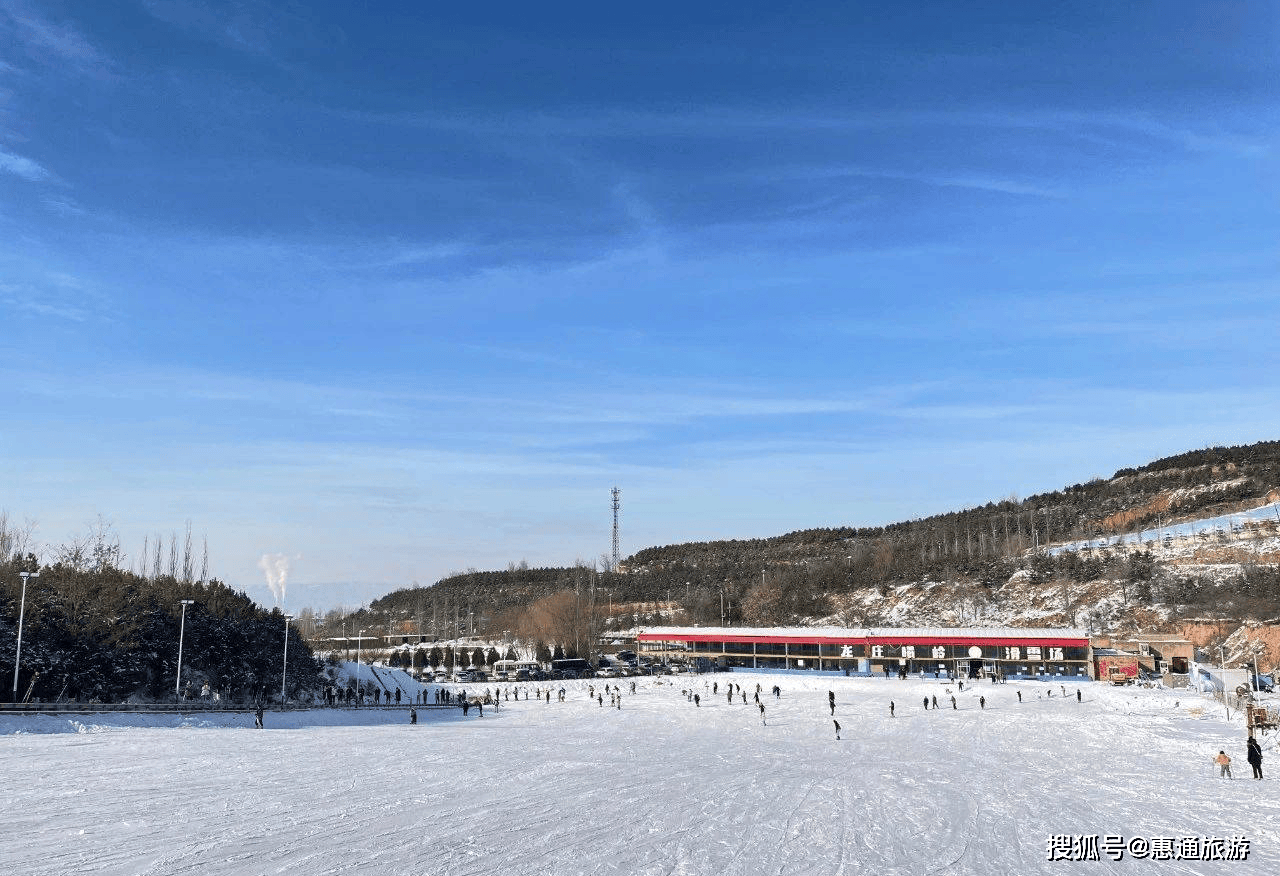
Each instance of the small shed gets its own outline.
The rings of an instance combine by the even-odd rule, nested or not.
[[[1137,680],[1139,673],[1139,655],[1134,653],[1120,651],[1112,649],[1103,649],[1095,648],[1093,652],[1094,660],[1095,679],[1102,681],[1107,681],[1121,675],[1131,680]]]

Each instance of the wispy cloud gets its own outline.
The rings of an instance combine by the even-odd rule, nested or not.
[[[34,160],[8,152],[0,151],[0,170],[32,182],[38,182],[50,179],[52,175],[48,170]]]
[[[0,285],[0,304],[13,310],[35,316],[61,319],[76,322],[85,322],[92,314],[87,308],[62,300],[42,296],[30,289],[22,289],[12,286]]]
[[[97,48],[72,24],[53,22],[20,0],[0,0],[0,25],[7,24],[13,40],[13,45],[22,49],[30,56],[45,61],[56,61],[80,72],[103,72],[110,66],[107,57]]]

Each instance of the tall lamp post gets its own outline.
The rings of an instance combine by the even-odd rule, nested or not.
[[[19,621],[17,637],[17,650],[15,658],[13,689],[13,703],[18,702],[18,686],[23,624],[25,609],[25,592],[28,578],[39,578],[39,573],[23,571],[19,573],[22,580],[22,584]]]
[[[361,649],[364,629],[358,630],[357,643],[357,656],[356,679],[356,686],[357,698],[359,698],[361,690],[361,685],[359,677],[360,673],[361,655]]]
[[[188,606],[193,604],[194,600],[188,599],[184,599],[180,601],[182,608],[182,612],[180,624],[180,635],[177,666],[177,677],[175,681],[175,696],[180,699],[182,658],[185,627],[185,614]]]
[[[284,615],[284,642],[283,659],[282,682],[282,708],[286,702],[287,661],[288,641],[289,627],[290,621],[294,619],[293,616]]]

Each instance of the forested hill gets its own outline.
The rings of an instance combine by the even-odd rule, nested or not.
[[[687,543],[647,548],[626,559],[617,574],[596,573],[581,567],[533,569],[513,565],[502,571],[471,571],[446,577],[435,585],[395,591],[372,603],[368,622],[413,622],[423,630],[462,631],[520,627],[518,615],[528,606],[563,592],[585,593],[594,586],[610,594],[611,626],[667,620],[711,623],[720,619],[801,622],[831,615],[843,596],[918,582],[944,581],[991,590],[1005,584],[1016,571],[1036,565],[1036,579],[1064,576],[1076,580],[1108,576],[1150,581],[1154,562],[1068,554],[1053,557],[1031,551],[1034,547],[1103,535],[1114,535],[1252,507],[1276,496],[1280,478],[1280,440],[1244,446],[1208,448],[1175,455],[1097,479],[1021,499],[1007,498],[976,507],[880,527],[837,527],[796,531],[770,538]]]
[[[1262,502],[1280,486],[1280,440],[1243,446],[1206,448],[1160,459],[1137,468],[1123,468],[1108,479],[1100,478],[1022,499],[1006,498],[982,506],[879,527],[840,527],[802,530],[764,539],[688,543],[642,549],[625,562],[630,571],[650,570],[671,566],[735,564],[740,561],[787,562],[810,560],[846,560],[859,565],[865,552],[885,543],[918,552],[925,567],[939,560],[974,572],[971,561],[1014,556],[1036,545],[1138,531],[1148,526],[1230,511]]]

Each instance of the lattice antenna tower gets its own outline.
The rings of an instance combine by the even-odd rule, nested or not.
[[[619,521],[620,499],[620,489],[615,486],[611,490],[613,519],[612,534],[611,571],[616,571],[619,564]]]

